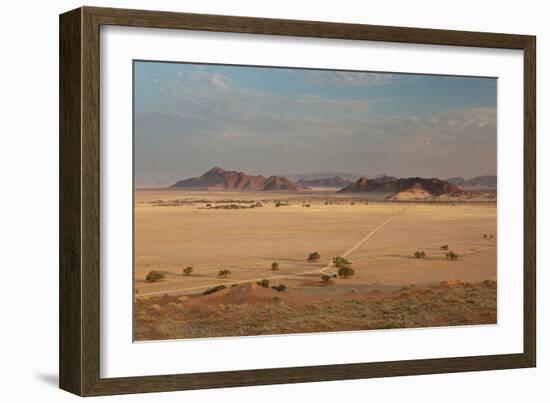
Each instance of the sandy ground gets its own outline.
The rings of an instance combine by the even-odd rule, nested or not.
[[[361,195],[336,195],[332,192],[315,190],[305,193],[228,192],[220,191],[187,192],[180,190],[137,190],[135,196],[135,339],[140,340],[375,329],[386,328],[463,325],[496,323],[496,232],[497,218],[496,203],[407,203],[367,200]],[[356,274],[349,278],[333,278],[326,282],[321,281],[321,275],[338,271],[330,264],[334,256],[345,256]],[[166,277],[154,283],[144,279],[151,270],[160,271]],[[442,245],[459,255],[457,260],[447,260]],[[316,251],[322,256],[317,262],[307,262],[307,256]],[[223,269],[231,270],[231,275],[221,279],[217,273]],[[190,276],[183,275],[182,270],[189,265],[195,269]],[[415,251],[425,251],[425,258],[414,258]],[[262,278],[270,281],[266,288],[257,284]],[[272,262],[279,262],[279,271],[271,271]],[[284,291],[273,289],[282,284]]]
[[[345,257],[351,261],[356,274],[348,283],[358,285],[369,284],[396,285],[436,283],[450,279],[480,281],[496,277],[496,203],[436,204],[366,202],[360,197],[336,196],[328,192],[295,193],[291,194],[256,192],[187,192],[179,190],[137,190],[135,213],[135,283],[137,296],[158,295],[168,292],[194,293],[217,284],[278,277],[285,278],[287,283],[299,284],[306,280],[318,279],[332,257],[342,255],[379,227],[384,226]],[[211,207],[233,204],[246,207],[259,200],[264,207],[236,209],[207,209],[207,203]],[[165,279],[154,283],[145,282],[145,277],[151,269],[165,273]],[[440,247],[445,244],[460,257],[457,261],[448,261]],[[313,264],[306,261],[308,254],[315,251],[321,253],[321,259]],[[220,269],[229,269],[232,273],[228,279],[220,279],[217,274]],[[193,265],[194,271],[191,276],[182,276],[182,268]],[[412,256],[416,250],[425,251],[427,258],[417,259]],[[275,207],[274,199],[288,201],[290,206]],[[270,271],[273,260],[280,264],[280,271]],[[493,239],[484,239],[484,234],[493,235]]]

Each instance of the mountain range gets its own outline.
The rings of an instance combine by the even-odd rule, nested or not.
[[[249,175],[243,172],[226,170],[219,167],[214,167],[200,176],[179,181],[172,185],[173,188],[187,188],[208,189],[231,190],[268,191],[299,191],[308,189],[306,186],[295,183],[284,177],[276,176],[265,177],[261,175]]]
[[[469,187],[490,188],[497,188],[497,176],[493,175],[482,175],[484,176],[479,176],[469,179],[465,179],[462,177],[453,177],[446,180],[451,183],[465,188]]]
[[[308,187],[319,187],[336,188],[340,188],[344,187],[348,185],[353,182],[351,180],[345,179],[339,176],[332,177],[328,177],[316,179],[300,179],[297,183],[303,186]]]
[[[421,198],[445,195],[459,196],[465,194],[461,188],[447,181],[435,178],[428,179],[419,177],[405,178],[385,177],[374,179],[368,179],[364,177],[359,178],[356,182],[352,183],[338,191],[340,193],[386,193],[390,194],[389,198],[394,200],[414,198]]]
[[[356,180],[362,176],[353,173],[345,172],[332,172],[329,171],[325,172],[315,172],[304,174],[291,174],[283,175],[287,178],[292,181],[297,182],[301,180],[307,180],[305,181],[324,179],[336,177],[342,178],[351,182]]]
[[[332,176],[314,179],[301,179],[296,182],[282,176],[272,176],[252,175],[239,171],[226,170],[219,167],[215,167],[199,176],[178,181],[170,187],[177,188],[223,190],[258,191],[287,191],[296,192],[308,190],[312,187],[338,188],[337,193],[361,193],[386,194],[385,198],[392,200],[404,200],[439,199],[443,197],[461,197],[469,194],[464,188],[472,187],[485,188],[496,187],[496,176],[481,176],[467,180],[458,177],[447,180],[443,180],[436,178],[422,178],[418,177],[402,178],[384,175],[373,179],[363,176],[354,181],[338,176]]]

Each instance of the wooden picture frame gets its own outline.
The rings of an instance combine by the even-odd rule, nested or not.
[[[81,396],[101,395],[320,381],[532,367],[536,365],[536,330],[535,289],[536,224],[535,220],[536,194],[535,130],[536,96],[536,48],[534,36],[319,22],[101,8],[82,7],[60,15],[60,327],[60,388]],[[100,29],[101,25],[111,25],[310,37],[508,49],[518,49],[524,52],[524,249],[524,302],[523,353],[498,355],[282,368],[115,378],[100,378],[99,252],[100,238],[100,174],[99,119]]]

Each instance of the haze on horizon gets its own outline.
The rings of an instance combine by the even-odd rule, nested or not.
[[[135,183],[139,186],[169,185],[180,179],[198,176],[215,166],[252,174],[273,175],[306,174],[314,172],[346,172],[362,175],[386,174],[401,177],[413,176],[446,178],[460,176],[467,178],[496,173],[497,135],[496,111],[497,99],[496,78],[482,78],[277,68],[137,61],[134,65],[134,149]]]

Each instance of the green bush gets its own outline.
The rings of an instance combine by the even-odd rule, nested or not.
[[[218,291],[222,290],[226,288],[226,286],[222,284],[223,285],[218,285],[208,289],[203,292],[204,295],[208,295]]]
[[[193,267],[189,266],[183,269],[183,274],[187,276],[189,276],[193,271],[194,270]]]
[[[414,253],[414,257],[417,258],[422,258],[426,257],[426,255],[424,251],[417,251]]]
[[[458,254],[457,254],[452,251],[450,251],[446,253],[446,258],[449,260],[457,260],[458,258]]]
[[[257,282],[257,284],[265,288],[269,288],[270,281],[267,279],[262,279],[262,280]]]
[[[311,261],[315,261],[319,260],[321,256],[320,255],[318,252],[312,252],[314,253],[310,253],[307,260],[311,262]]]
[[[223,277],[228,277],[231,273],[232,272],[228,269],[223,269],[218,272],[218,276]]]
[[[446,244],[444,245],[443,245],[439,248],[442,250],[448,250],[448,245]]]
[[[333,258],[333,263],[336,267],[340,267],[347,266],[351,264],[351,262],[344,258],[339,256]]]
[[[327,274],[323,274],[321,278],[323,282],[328,282],[331,278],[331,276]]]
[[[274,271],[278,271],[279,269],[279,263],[277,262],[272,262],[271,266],[271,270]]]
[[[278,286],[272,286],[273,289],[279,292],[282,292],[287,290],[287,286],[283,284],[279,284]]]
[[[155,282],[164,278],[165,276],[164,274],[157,271],[151,271],[147,274],[146,279],[146,281],[151,282]]]
[[[351,267],[347,266],[343,266],[339,268],[338,273],[339,276],[345,278],[347,278],[354,275],[355,273],[353,269]]]

